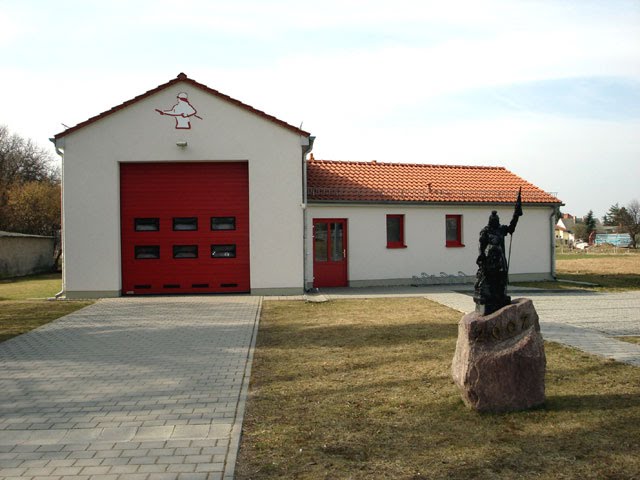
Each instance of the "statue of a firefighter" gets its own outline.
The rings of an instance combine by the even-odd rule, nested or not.
[[[480,231],[479,244],[479,255],[476,261],[478,268],[474,294],[474,301],[476,305],[476,312],[482,315],[488,315],[511,303],[511,298],[507,294],[509,263],[505,250],[505,237],[509,234],[513,235],[519,218],[522,214],[521,188],[518,194],[513,216],[509,225],[501,225],[497,211],[492,211],[487,225]]]

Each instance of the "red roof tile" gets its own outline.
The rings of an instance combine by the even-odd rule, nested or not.
[[[185,73],[180,73],[176,78],[136,97],[88,119],[55,135],[56,139],[78,130],[107,116],[131,105],[164,89],[172,86],[180,82],[185,82],[208,93],[218,97],[250,112],[303,136],[310,136],[310,133],[302,130],[279,119],[266,113],[221,93],[218,91],[187,77]]]
[[[308,172],[308,201],[313,202],[362,202],[469,203],[515,203],[518,189],[522,186],[522,202],[532,204],[562,204],[561,200],[519,177],[502,167],[459,166],[365,162],[355,162],[316,160],[312,158],[307,162]]]

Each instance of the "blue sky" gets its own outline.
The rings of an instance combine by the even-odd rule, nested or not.
[[[311,132],[316,136],[315,158],[398,162],[502,166],[560,197],[566,204],[564,211],[583,216],[590,208],[601,217],[610,205],[640,198],[640,1],[541,0],[465,1],[287,1],[146,0],[74,1],[0,0],[0,85],[3,95],[0,123],[50,149],[47,139],[66,125],[75,124],[175,77],[179,72]]]

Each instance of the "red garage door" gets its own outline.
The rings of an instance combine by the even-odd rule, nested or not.
[[[137,294],[199,293],[248,292],[250,288],[249,271],[249,230],[248,171],[246,162],[219,163],[125,163],[120,166],[122,254],[122,294]]]

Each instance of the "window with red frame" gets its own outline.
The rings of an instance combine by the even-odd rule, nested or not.
[[[387,247],[388,248],[406,248],[404,236],[404,215],[391,214],[386,216]]]
[[[446,247],[463,247],[464,245],[462,242],[462,215],[446,215],[445,226],[446,224]]]

